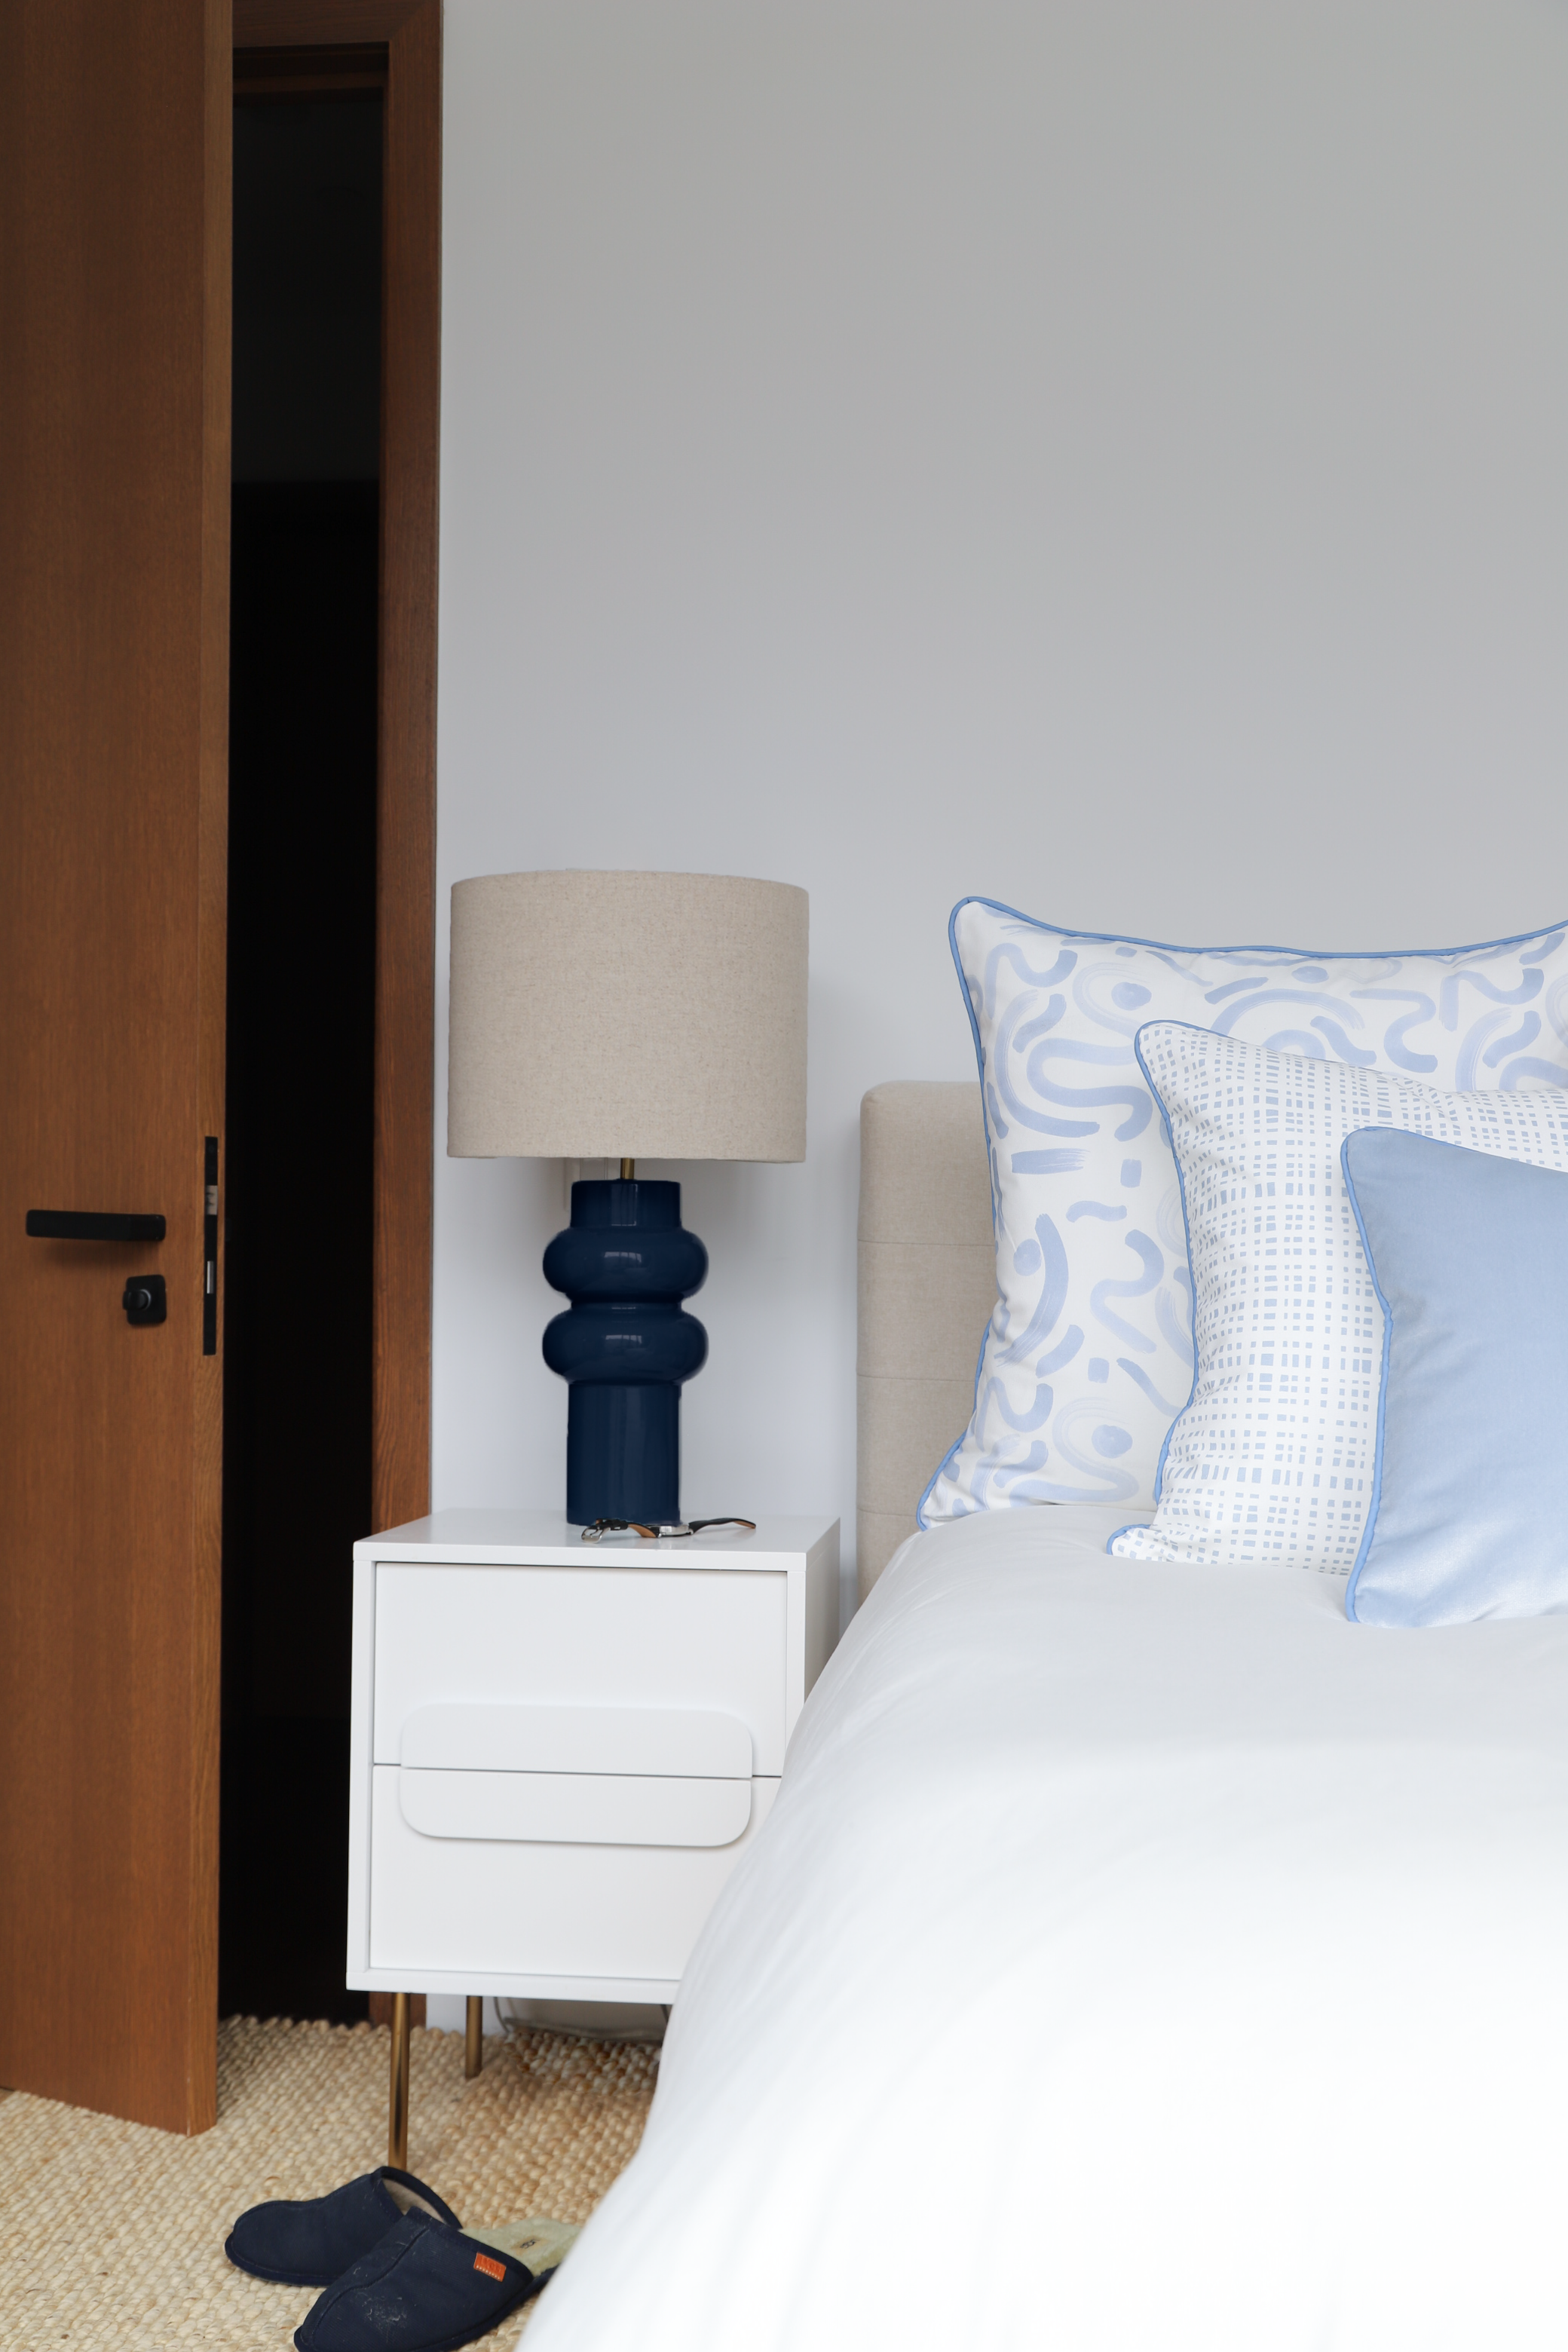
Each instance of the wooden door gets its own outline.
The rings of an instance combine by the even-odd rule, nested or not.
[[[215,2119],[221,1433],[221,1262],[216,1318],[204,1317],[207,1138],[222,1160],[227,590],[231,26],[229,0],[0,0],[0,2083],[188,2133]],[[157,1244],[28,1238],[33,1210],[161,1213],[167,1236]],[[132,1328],[121,1305],[128,1276],[154,1273],[166,1282],[167,1321]]]

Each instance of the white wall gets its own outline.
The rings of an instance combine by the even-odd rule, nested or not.
[[[686,1507],[824,1508],[853,1524],[854,1236],[858,1096],[879,1078],[969,1075],[972,1051],[943,935],[950,903],[975,890],[1066,922],[1206,943],[1238,937],[1338,948],[1482,939],[1568,912],[1568,11],[1560,0],[447,0],[439,848],[442,887],[479,872],[574,865],[731,871],[802,883],[812,895],[810,1151],[804,1167],[684,1169],[686,1220],[710,1245],[710,1367],[685,1392]],[[555,1167],[437,1160],[435,1500],[552,1503],[563,1494],[565,1394],[540,1361],[542,1244],[563,1217]]]

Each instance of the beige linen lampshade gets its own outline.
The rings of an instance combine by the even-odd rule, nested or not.
[[[726,876],[553,870],[479,877],[454,885],[452,902],[448,1155],[799,1161],[805,1152],[807,893],[793,885]]]

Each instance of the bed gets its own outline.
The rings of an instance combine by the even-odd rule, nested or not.
[[[1558,1615],[1393,1634],[1348,1622],[1338,1576],[1109,1558],[1127,1507],[1067,1503],[989,1511],[914,1536],[920,1483],[968,1411],[976,1326],[990,1302],[988,1190],[975,1088],[877,1089],[863,1116],[859,1545],[864,1601],[805,1710],[767,1831],[726,1887],[682,1982],[643,2148],[599,2210],[531,2323],[536,2352],[837,2352],[869,2347],[1049,2346],[1068,2352],[1404,2352],[1560,2346],[1568,2336],[1559,2219],[1568,2172],[1568,1618]]]

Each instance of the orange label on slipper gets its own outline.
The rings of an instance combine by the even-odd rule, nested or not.
[[[473,2268],[497,2280],[503,2280],[506,2274],[504,2263],[481,2252],[475,2255]]]

